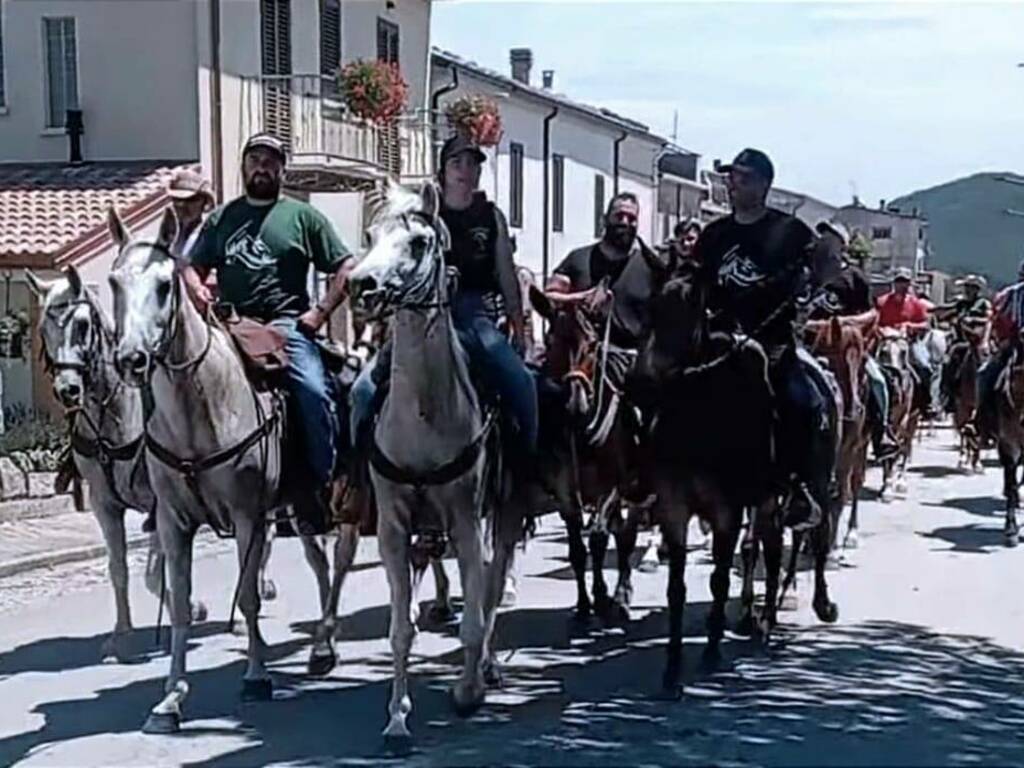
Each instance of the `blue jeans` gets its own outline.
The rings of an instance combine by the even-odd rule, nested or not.
[[[538,435],[538,408],[536,382],[533,375],[508,340],[497,328],[488,312],[481,294],[467,292],[458,295],[453,301],[452,318],[460,342],[467,353],[474,373],[490,391],[499,394],[504,411],[518,425],[520,441],[524,449],[532,454],[536,452]],[[350,425],[354,439],[359,434],[359,430],[372,416],[376,390],[373,371],[377,363],[376,357],[362,371],[350,391]]]
[[[889,404],[888,385],[879,365],[873,357],[867,356],[864,362],[865,372],[867,376],[871,393],[878,409],[883,428],[888,424]]]
[[[318,487],[331,481],[336,457],[336,437],[338,433],[338,418],[335,404],[319,348],[315,342],[297,330],[294,319],[275,321],[273,325],[287,332],[286,351],[289,362],[287,374],[288,386],[301,427],[302,437],[306,450],[307,464]]]

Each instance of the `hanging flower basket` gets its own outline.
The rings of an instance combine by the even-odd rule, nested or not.
[[[0,316],[0,358],[14,359],[23,357],[23,352],[25,336],[29,326],[28,316],[24,312],[10,313]]]
[[[483,95],[467,95],[449,103],[446,108],[445,113],[452,130],[466,134],[479,146],[493,146],[498,144],[503,134],[501,118],[497,103],[492,99]]]
[[[364,60],[360,59],[347,64],[340,69],[338,76],[339,86],[349,110],[357,117],[377,123],[389,122],[399,115],[405,107],[408,91],[408,85],[402,77],[397,65],[374,60]]]

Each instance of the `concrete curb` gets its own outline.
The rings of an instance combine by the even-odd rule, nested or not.
[[[103,557],[107,552],[105,543],[99,543],[32,555],[0,564],[0,578],[5,578],[40,568],[46,568]],[[127,537],[127,549],[130,551],[147,545],[149,540],[149,534],[139,534]]]

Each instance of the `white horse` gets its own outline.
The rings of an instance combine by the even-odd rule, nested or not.
[[[408,659],[416,631],[417,609],[416,592],[427,563],[450,535],[457,554],[465,604],[459,633],[465,653],[463,670],[451,693],[457,713],[467,714],[484,703],[487,672],[494,670],[490,646],[495,617],[522,524],[515,505],[493,502],[488,483],[491,423],[470,380],[467,360],[452,323],[443,253],[449,236],[440,216],[437,188],[428,183],[419,194],[389,184],[386,204],[371,226],[371,249],[349,277],[354,302],[364,310],[393,311],[390,392],[375,428],[371,477],[379,505],[378,541],[391,592],[390,636],[395,674],[384,737],[400,741],[410,737],[406,721],[412,706],[408,688]],[[488,510],[493,516],[489,527],[483,518]]]
[[[127,509],[149,512],[155,504],[143,455],[143,411],[139,391],[123,385],[113,368],[113,324],[91,290],[84,286],[77,270],[72,266],[65,269],[64,276],[47,282],[29,271],[25,273],[31,289],[43,299],[39,325],[46,369],[52,378],[53,392],[71,418],[71,452],[78,473],[88,482],[90,506],[99,525],[107,548],[109,574],[115,597],[116,621],[111,635],[103,644],[102,655],[126,662],[130,654],[126,643],[132,624],[128,592],[127,546],[124,519]],[[160,600],[164,560],[156,534],[152,533],[144,580],[149,591]],[[208,611],[201,602],[191,607],[192,619],[203,622]]]
[[[185,665],[190,616],[187,606],[192,587],[191,568],[193,536],[201,524],[235,533],[240,567],[238,604],[245,618],[248,637],[248,663],[243,680],[242,697],[248,699],[270,699],[273,687],[265,662],[265,645],[257,623],[261,599],[257,577],[266,535],[268,512],[281,506],[283,405],[274,393],[255,390],[249,382],[241,359],[226,331],[204,319],[190,301],[169,249],[177,229],[171,212],[166,214],[155,242],[132,241],[113,210],[109,226],[121,250],[110,276],[115,308],[118,370],[129,384],[150,389],[155,406],[146,427],[147,463],[157,502],[157,527],[168,562],[168,580],[171,596],[171,666],[164,699],[154,707],[143,729],[150,732],[174,732],[180,728],[181,705],[188,693]],[[312,537],[302,537],[307,556],[316,571],[324,615],[310,656],[310,672],[321,674],[335,665],[333,629],[341,583],[355,555],[358,532],[357,525],[343,525],[336,544],[334,581],[329,583],[326,556]]]

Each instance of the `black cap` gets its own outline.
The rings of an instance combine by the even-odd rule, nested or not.
[[[287,157],[285,144],[279,138],[268,133],[259,133],[252,136],[246,141],[242,153],[243,157],[252,150],[258,148],[266,149],[277,154],[284,163]]]
[[[726,173],[735,168],[756,174],[771,184],[774,178],[774,168],[772,163],[765,153],[757,149],[747,148],[740,152],[730,164],[721,166],[719,170]]]
[[[464,152],[469,152],[478,163],[482,163],[486,160],[486,156],[476,143],[467,135],[461,132],[456,134],[447,140],[442,147],[440,155],[440,169],[444,168],[448,160],[455,156]]]

